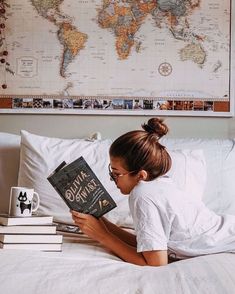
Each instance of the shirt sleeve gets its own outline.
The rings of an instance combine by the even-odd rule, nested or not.
[[[166,214],[155,204],[149,199],[145,199],[137,197],[135,201],[130,204],[130,208],[134,223],[137,239],[137,252],[151,251],[156,250],[167,250],[167,245],[168,239],[166,235],[168,228],[169,224],[166,218]]]

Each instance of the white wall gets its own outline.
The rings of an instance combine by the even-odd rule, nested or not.
[[[20,130],[24,129],[37,134],[49,136],[68,138],[74,138],[87,136],[97,131],[101,132],[103,138],[115,138],[126,131],[140,128],[141,124],[147,121],[149,117],[137,116],[139,117],[117,116],[87,116],[65,115],[0,115],[0,132],[11,132],[19,135]],[[195,137],[222,138],[235,137],[235,118],[211,118],[167,117],[164,119],[170,128],[169,136],[174,137]]]

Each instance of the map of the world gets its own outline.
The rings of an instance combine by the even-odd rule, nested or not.
[[[102,99],[116,99],[117,104],[120,99],[151,99],[158,101],[177,100],[218,101],[229,101],[230,97],[231,45],[231,1],[209,0],[19,0],[1,0],[4,12],[1,16],[2,29],[5,33],[0,35],[0,48],[2,52],[6,52],[6,61],[3,57],[0,66],[1,94],[5,96],[14,95],[22,96],[26,98],[35,95],[46,97],[68,98],[95,97]],[[133,103],[128,106],[133,107]]]

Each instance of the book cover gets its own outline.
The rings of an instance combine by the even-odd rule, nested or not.
[[[79,158],[69,164],[62,162],[55,170],[52,174],[48,176],[48,180],[65,202],[71,210],[73,210],[84,213],[90,214],[98,218],[111,210],[116,207],[116,204],[83,157],[79,157]]]
[[[13,244],[15,243],[9,244],[5,244],[0,242],[0,248],[3,249],[11,249],[28,250],[45,251],[62,251],[62,245],[61,243],[49,244],[26,244],[28,243],[22,244]]]
[[[0,234],[55,234],[57,229],[56,225],[24,225],[10,226],[6,226],[0,225]]]
[[[22,217],[15,217],[7,215],[0,215],[0,225],[8,226],[17,225],[41,225],[52,224],[53,222],[53,217],[51,216],[40,216]]]
[[[46,235],[36,234],[37,235],[31,234],[0,234],[0,242],[3,243],[29,243],[31,244],[36,243],[40,244],[47,243],[45,244],[52,243],[62,243],[63,236],[61,235],[54,234],[50,235]]]

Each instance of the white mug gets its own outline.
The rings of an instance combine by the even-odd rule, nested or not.
[[[32,216],[32,212],[35,212],[38,208],[40,203],[40,199],[38,193],[34,191],[34,189],[23,187],[11,187],[10,198],[10,214],[11,216],[22,217],[28,217]],[[36,202],[34,200],[35,198]]]

